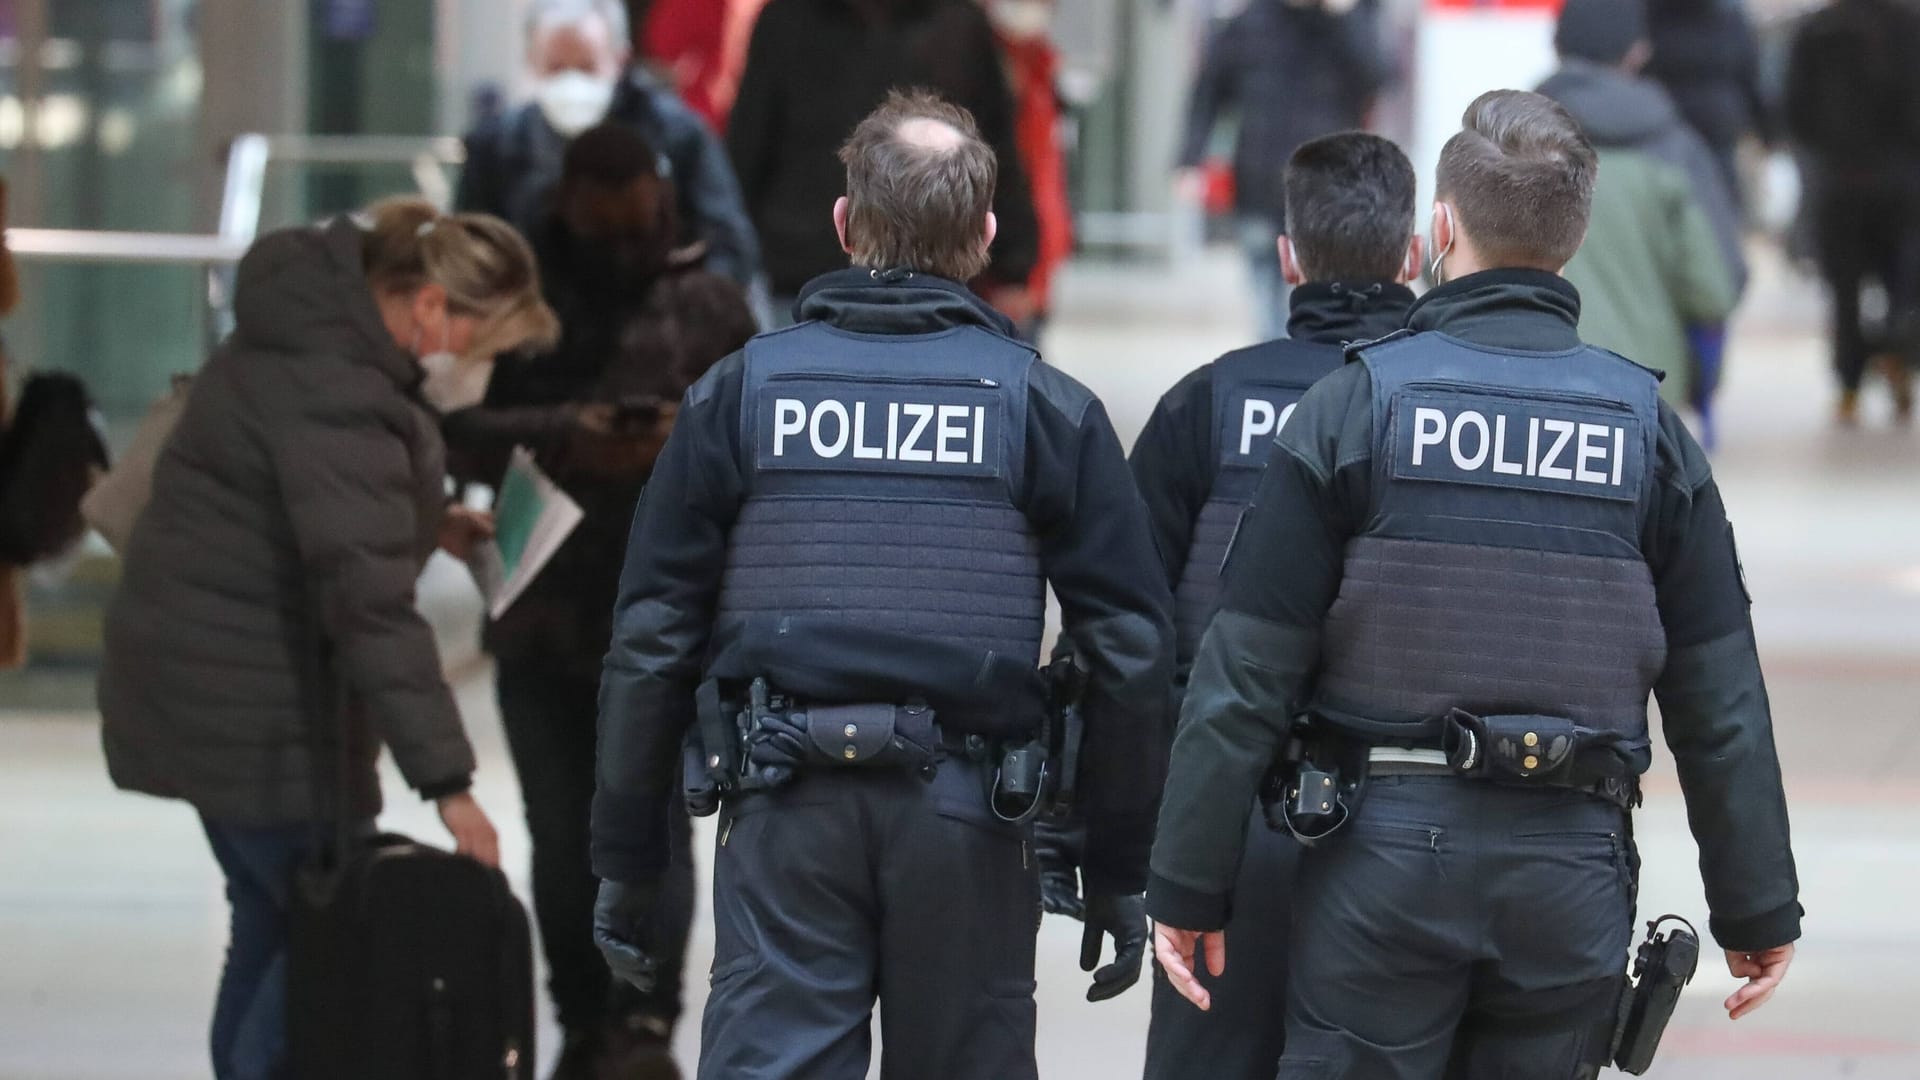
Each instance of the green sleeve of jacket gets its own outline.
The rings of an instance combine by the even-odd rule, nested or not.
[[[1680,169],[1662,169],[1660,184],[1670,210],[1670,225],[1663,257],[1667,289],[1684,321],[1690,325],[1716,324],[1728,319],[1738,302],[1739,292],[1733,268],[1728,266],[1721,242],[1708,215]]]

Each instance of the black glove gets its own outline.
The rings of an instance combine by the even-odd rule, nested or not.
[[[600,886],[593,919],[594,940],[616,978],[629,984],[644,993],[652,990],[655,980],[656,964],[645,951],[658,890],[656,886],[603,881]]]
[[[1057,822],[1049,816],[1043,816],[1034,823],[1034,847],[1039,866],[1043,912],[1084,919],[1085,906],[1081,897],[1077,872],[1081,846],[1084,838],[1083,831],[1075,825]]]
[[[1143,895],[1094,894],[1087,898],[1081,957],[1081,970],[1094,973],[1093,982],[1087,993],[1087,1000],[1094,1002],[1108,1000],[1124,992],[1139,980],[1149,935]],[[1101,956],[1103,935],[1111,935],[1115,943],[1115,962],[1095,970]]]

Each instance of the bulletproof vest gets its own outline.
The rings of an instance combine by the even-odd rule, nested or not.
[[[1439,334],[1424,334],[1360,350],[1372,378],[1374,439],[1369,520],[1346,550],[1343,582],[1325,621],[1316,702],[1373,723],[1375,741],[1393,741],[1399,732],[1419,743],[1420,728],[1455,707],[1481,715],[1513,713],[1560,716],[1619,737],[1631,748],[1645,747],[1647,696],[1665,661],[1665,640],[1640,539],[1650,504],[1658,430],[1658,382],[1650,372],[1606,351],[1586,346],[1563,354],[1484,351]]]
[[[1037,662],[1043,632],[1044,590],[1038,542],[1016,500],[1024,485],[1029,370],[1035,355],[1023,345],[976,327],[918,336],[857,336],[817,322],[754,339],[746,348],[740,431],[746,497],[731,532],[717,611],[721,632],[753,620],[798,617],[888,631]]]
[[[1309,386],[1341,365],[1344,356],[1341,346],[1280,339],[1231,353],[1215,362],[1212,369],[1212,474],[1208,498],[1195,521],[1186,563],[1175,591],[1176,656],[1183,671],[1191,664],[1207,625],[1218,606],[1222,565],[1238,522],[1253,494],[1275,438]]]

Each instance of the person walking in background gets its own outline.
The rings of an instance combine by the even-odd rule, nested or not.
[[[791,320],[793,301],[807,281],[845,266],[845,252],[830,222],[819,210],[842,194],[845,173],[836,155],[847,134],[895,88],[924,88],[969,111],[999,160],[999,183],[993,207],[1000,225],[989,268],[972,285],[1018,324],[1035,313],[1026,285],[1036,263],[1039,242],[1034,205],[1018,150],[1015,114],[993,28],[975,0],[772,0],[759,15],[728,130],[728,144],[753,221],[764,243],[776,322]]]
[[[1842,426],[1857,423],[1860,390],[1871,362],[1891,384],[1897,420],[1909,423],[1915,410],[1911,368],[1920,331],[1920,116],[1920,73],[1913,61],[1920,44],[1920,15],[1900,0],[1837,0],[1804,20],[1791,47],[1784,104],[1784,126],[1800,155],[1820,266],[1832,298],[1832,354],[1840,391],[1835,415]],[[1869,289],[1878,290],[1882,303],[1870,304],[1863,300]]]
[[[1241,238],[1254,288],[1258,336],[1267,340],[1285,335],[1288,314],[1287,293],[1273,238],[1286,231],[1283,175],[1287,161],[1300,144],[1318,136],[1364,127],[1373,101],[1392,75],[1381,41],[1375,0],[1251,0],[1244,12],[1220,25],[1209,38],[1192,91],[1179,163],[1181,195],[1198,200],[1202,186],[1197,170],[1206,158],[1218,124],[1230,113],[1238,116],[1233,169]]]
[[[410,785],[435,803],[460,852],[497,866],[495,830],[468,791],[475,762],[429,626],[415,608],[415,580],[436,545],[463,555],[487,524],[445,511],[445,453],[437,415],[477,401],[497,352],[550,340],[555,326],[525,242],[504,221],[480,215],[442,216],[422,200],[377,204],[366,227],[345,216],[325,226],[275,232],[256,242],[237,268],[234,333],[211,357],[155,467],[151,497],[134,528],[108,615],[98,691],[108,772],[121,789],[187,801],[200,814],[232,904],[232,939],[212,1025],[213,1074],[220,1080],[262,1080],[275,1075],[284,1049],[288,889],[331,798],[318,792],[332,772],[312,761],[313,747],[351,763],[344,814],[369,824],[381,807],[374,759],[383,742]],[[316,671],[342,689],[343,716],[321,714],[332,688],[313,685]]]
[[[1058,92],[1059,56],[1050,37],[1054,0],[987,0],[987,9],[1006,60],[1016,116],[1016,140],[1021,162],[1028,176],[1038,231],[1038,247],[1033,271],[1025,283],[1032,315],[1018,328],[1021,338],[1036,342],[1051,312],[1053,278],[1073,250],[1073,221],[1067,181],[1067,164],[1061,143],[1062,103]],[[992,304],[997,298],[991,294],[984,297]]]
[[[1651,52],[1644,74],[1664,86],[1683,119],[1706,142],[1737,205],[1744,205],[1737,162],[1738,145],[1750,135],[1771,142],[1771,112],[1762,87],[1759,45],[1741,0],[1649,0],[1648,28]]]
[[[1710,437],[1712,392],[1718,380],[1718,340],[1744,286],[1746,272],[1738,210],[1708,146],[1683,120],[1660,84],[1639,76],[1650,50],[1643,0],[1567,0],[1554,34],[1562,65],[1538,90],[1570,112],[1598,151],[1601,163],[1586,240],[1563,271],[1582,295],[1580,329],[1584,340],[1666,372],[1661,394],[1675,405],[1690,405],[1699,412]]]
[[[577,137],[567,150],[556,200],[532,239],[563,332],[554,353],[502,358],[483,406],[452,414],[444,424],[456,478],[499,486],[514,446],[528,447],[538,465],[579,503],[586,516],[520,598],[486,629],[486,646],[495,658],[499,706],[521,783],[533,849],[534,899],[557,1012],[566,1037],[556,1080],[674,1075],[668,1045],[681,1009],[681,973],[694,900],[690,826],[683,806],[674,800],[675,859],[655,922],[662,969],[653,992],[642,994],[614,982],[591,937],[597,879],[591,871],[587,840],[595,773],[597,700],[613,605],[636,503],[686,390],[712,364],[744,344],[756,328],[740,285],[702,267],[699,249],[676,249],[675,196],[652,147],[624,125],[603,124]]]
[[[467,160],[454,201],[459,209],[498,215],[529,236],[539,227],[569,139],[606,119],[633,128],[661,153],[671,169],[683,242],[706,242],[709,268],[746,285],[760,270],[760,249],[724,148],[703,119],[676,92],[642,67],[632,66],[628,16],[620,0],[534,0],[526,21],[527,65],[536,85],[535,100],[466,135]]]

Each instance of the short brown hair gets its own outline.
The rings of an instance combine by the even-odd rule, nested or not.
[[[988,265],[988,242],[983,222],[991,209],[997,178],[997,160],[968,111],[925,91],[895,92],[857,126],[839,154],[847,169],[848,239],[855,264],[880,269],[904,268],[964,281],[977,277]]]
[[[1463,116],[1463,130],[1448,140],[1441,153],[1436,176],[1437,197],[1452,204],[1484,263],[1490,267],[1521,267],[1559,271],[1575,254],[1587,231],[1598,164],[1595,149],[1574,118],[1559,104],[1536,93],[1500,89],[1483,94],[1470,105]]]

